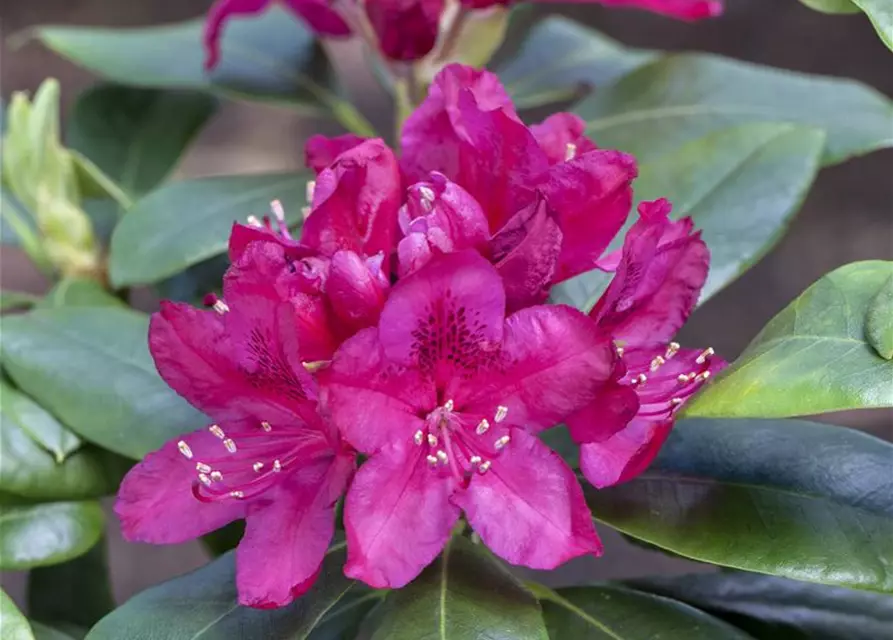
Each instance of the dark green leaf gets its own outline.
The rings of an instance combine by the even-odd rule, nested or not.
[[[93,280],[74,278],[64,278],[56,284],[38,304],[37,308],[84,307],[124,307],[128,306],[121,300],[112,295],[97,282]]]
[[[684,576],[637,579],[627,582],[631,587],[682,601],[723,618],[761,640],[893,640],[893,600],[889,596],[818,585],[767,576],[735,572],[723,572],[712,574],[693,574]]]
[[[332,616],[339,608],[368,593],[360,584],[344,577],[342,570],[345,556],[343,543],[329,549],[320,576],[311,590],[292,604],[281,609],[261,610],[240,606],[236,602],[235,569],[235,555],[230,553],[191,573],[153,587],[139,594],[100,621],[88,634],[88,640],[172,640],[176,639],[207,640],[267,640],[271,638],[287,638],[291,640],[324,639],[313,635],[327,615]]]
[[[792,122],[826,130],[828,143],[823,160],[825,164],[831,164],[893,144],[893,106],[887,98],[874,90],[853,81],[805,75],[706,55],[681,54],[666,57],[637,70],[586,98],[574,110],[589,122],[588,132],[602,148],[615,148],[632,153],[642,162],[648,162],[688,141],[737,123],[758,122]]]
[[[129,208],[133,203],[132,197],[128,194],[110,177],[89,158],[76,150],[72,149],[70,151],[81,197],[91,199],[109,198],[116,202],[123,209]]]
[[[101,540],[87,553],[67,562],[48,567],[35,568],[30,572],[28,582],[28,608],[30,617],[46,623],[75,625],[89,629],[115,607],[108,572],[105,541]]]
[[[27,506],[4,506],[0,514],[0,570],[19,570],[55,564],[72,559],[88,551],[100,539],[104,526],[104,517],[99,503],[93,501],[59,502]]]
[[[158,375],[147,347],[148,317],[130,310],[113,308],[68,308],[35,310],[28,314],[4,319],[2,352],[4,365],[18,386],[45,406],[82,437],[125,456],[138,459],[176,435],[198,428],[207,420],[168,388]]]
[[[893,262],[865,261],[844,266],[821,278],[767,324],[736,361],[686,405],[684,414],[691,417],[785,417],[851,409],[893,406],[893,362],[883,359],[865,339],[866,316],[872,301],[893,273]]]
[[[673,218],[691,216],[711,251],[710,275],[700,298],[701,304],[734,280],[762,257],[780,238],[793,218],[814,179],[823,150],[824,134],[818,130],[782,124],[758,123],[723,129],[691,142],[643,166],[634,187],[637,202],[666,197],[674,204]],[[553,289],[553,299],[587,310],[593,306],[609,281],[611,276],[595,269],[563,283]],[[621,247],[623,234],[619,234],[612,248]],[[631,215],[626,229],[639,217]]]
[[[691,477],[708,478],[725,482],[764,486],[795,493],[814,496],[879,514],[893,520],[893,444],[853,429],[802,420],[706,419],[679,420],[652,468]]]
[[[31,307],[40,300],[40,297],[29,293],[5,290],[0,292],[0,312],[16,309],[26,309]]]
[[[35,640],[35,639],[28,621],[5,591],[0,590],[0,628],[3,640]]]
[[[75,105],[68,122],[67,145],[86,155],[127,193],[133,196],[141,195],[153,188],[167,177],[190,142],[215,111],[216,100],[204,93],[134,88],[111,84],[100,84],[82,94]]]
[[[561,16],[551,16],[540,22],[532,29],[517,55],[499,68],[497,72],[519,109],[533,107],[571,98],[588,88],[606,85],[656,57],[655,53],[625,48],[617,42],[600,33]]]
[[[5,431],[8,427],[12,431],[19,430],[34,442],[52,455],[56,463],[61,463],[82,445],[80,439],[45,410],[28,397],[0,379],[0,409],[4,418],[2,430],[3,440],[7,440]],[[5,448],[4,453],[8,455],[10,449]],[[14,445],[4,443],[15,449]],[[0,468],[4,464],[0,460]]]
[[[541,640],[548,638],[540,608],[534,596],[488,553],[464,537],[454,536],[438,559],[433,563],[411,584],[390,594],[384,604],[382,620],[373,636],[373,640],[459,640],[486,638],[490,640]]]
[[[293,223],[301,220],[301,210],[305,203],[306,174],[265,174],[207,178],[174,183],[163,186],[135,204],[115,230],[111,241],[110,276],[114,286],[154,283],[225,251],[231,227],[234,221],[244,221],[249,214],[264,215],[273,199],[281,200]]]
[[[31,625],[34,635],[34,640],[79,640],[84,635],[72,635],[67,632],[55,628],[32,620]]]
[[[722,621],[680,602],[619,587],[605,585],[567,588],[556,591],[537,585],[532,589],[540,599],[550,638],[554,640],[650,640],[657,638],[664,640],[746,640],[749,636]]]
[[[869,304],[866,315],[865,334],[870,345],[884,358],[888,360],[893,359],[893,276],[891,276],[881,288]]]

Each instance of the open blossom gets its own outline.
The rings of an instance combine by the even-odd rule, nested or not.
[[[615,272],[612,282],[590,313],[599,334],[610,334],[620,347],[625,374],[619,382],[605,387],[600,398],[567,421],[571,435],[581,446],[580,467],[588,480],[598,488],[629,480],[643,471],[653,460],[672,428],[675,414],[709,377],[726,365],[709,349],[681,349],[679,344],[669,341],[683,324],[694,308],[708,273],[709,253],[698,231],[692,234],[693,224],[689,217],[673,223],[668,216],[672,206],[665,200],[642,203],[639,207],[640,218],[626,236],[623,248],[600,263],[602,268]],[[629,402],[634,394],[635,404]]]
[[[418,575],[441,551],[461,513],[489,548],[511,563],[547,570],[579,555],[600,553],[601,548],[574,472],[535,436],[591,403],[615,371],[617,356],[610,340],[595,333],[587,316],[566,306],[532,306],[505,317],[504,282],[491,264],[472,251],[441,255],[395,285],[383,309],[378,327],[363,330],[340,347],[330,367],[320,372],[322,405],[349,444],[370,457],[355,476],[346,499],[344,519],[348,542],[346,574],[376,587],[402,587]]]
[[[316,577],[334,530],[334,507],[354,469],[354,454],[344,448],[336,431],[320,419],[317,409],[317,385],[302,363],[303,349],[297,335],[304,320],[296,279],[259,277],[269,272],[263,251],[255,256],[257,271],[247,264],[253,246],[235,271],[228,273],[224,285],[225,303],[217,299],[212,310],[200,310],[184,304],[164,303],[150,322],[149,346],[161,377],[178,393],[216,422],[212,425],[171,440],[132,469],[122,483],[115,508],[127,540],[156,543],[178,543],[200,536],[237,519],[246,519],[246,531],[236,553],[239,602],[256,607],[280,607],[308,589]]]

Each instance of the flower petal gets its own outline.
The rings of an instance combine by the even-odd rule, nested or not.
[[[318,372],[321,385],[321,403],[324,411],[349,443],[363,453],[370,454],[392,442],[409,441],[413,434],[425,424],[417,414],[434,409],[437,401],[436,389],[430,382],[422,379],[416,370],[404,368],[387,360],[379,342],[378,329],[365,329],[345,342],[336,353],[330,366]]]
[[[679,330],[695,306],[708,274],[709,264],[709,252],[699,233],[691,233],[693,223],[689,217],[674,223],[667,217],[671,206],[665,199],[650,203],[642,203],[639,208],[640,218],[626,236],[622,253],[615,275],[607,289],[590,313],[601,329],[630,345],[648,345],[668,340]]]
[[[630,385],[620,383],[616,371],[609,382],[601,389],[596,398],[585,407],[565,420],[572,439],[578,443],[600,442],[605,441],[624,429],[635,416],[639,409],[639,400],[635,390]],[[620,373],[623,374],[623,367],[619,366]]]
[[[432,468],[427,464],[421,447],[397,442],[381,450],[363,465],[352,482],[346,501],[344,519],[348,545],[348,558],[345,567],[345,575],[362,581],[375,588],[401,588],[415,578],[442,550],[459,515],[459,509],[450,503],[449,497],[455,488],[455,481],[451,475]]]
[[[169,441],[160,449],[149,454],[128,472],[119,489],[114,509],[121,523],[123,536],[129,541],[159,544],[182,543],[219,528],[245,516],[245,504],[237,501],[205,502],[197,500],[192,489],[197,480],[196,465],[202,453],[220,445],[220,440],[214,438],[205,428]],[[182,446],[194,458],[187,458],[181,451]]]
[[[331,256],[337,251],[343,249],[366,255],[373,255],[381,251],[390,256],[396,245],[397,215],[401,198],[401,178],[396,158],[391,150],[379,139],[371,139],[341,153],[332,165],[321,172],[317,178],[311,211],[304,224],[301,242],[324,256]]]
[[[597,150],[582,154],[569,161],[551,167],[548,183],[543,186],[543,192],[551,209],[555,211],[564,239],[556,282],[562,281],[580,273],[593,269],[600,256],[623,226],[632,203],[632,182],[637,174],[635,159],[630,155],[616,151]]]
[[[354,467],[353,456],[340,456],[299,467],[273,491],[250,505],[246,520],[246,530],[237,550],[237,582],[240,604],[260,608],[282,607],[310,588],[319,569],[334,532],[334,506],[344,490]]]
[[[602,549],[580,486],[573,472],[559,456],[550,450],[537,438],[520,429],[513,429],[510,442],[486,473],[473,476],[467,489],[456,493],[452,501],[462,508],[471,526],[492,551],[512,564],[549,570],[575,557],[588,554],[599,555]]]
[[[366,11],[370,24],[378,37],[379,46],[386,57],[392,60],[403,61],[411,61],[424,57],[433,49],[437,39],[439,21],[444,5],[445,0],[376,0],[365,3]]]
[[[345,134],[334,137],[328,137],[318,134],[310,137],[305,145],[305,165],[318,174],[324,169],[332,165],[341,154],[363,143],[367,139],[353,134]]]
[[[584,153],[597,149],[596,145],[584,134],[586,126],[585,121],[577,115],[566,112],[560,112],[547,117],[542,123],[530,126],[530,130],[549,159],[550,164],[557,164]]]
[[[339,251],[332,257],[329,274],[326,284],[326,293],[333,310],[347,333],[352,334],[359,330],[376,324],[390,285],[381,268],[384,255],[364,260],[353,251]]]
[[[316,34],[331,36],[346,36],[351,34],[350,29],[338,12],[332,9],[328,0],[285,0],[286,5],[290,7],[292,11],[304,19]]]
[[[584,475],[593,486],[601,488],[627,481],[642,473],[653,461],[672,429],[673,420],[661,420],[655,421],[644,418],[635,418],[625,428],[603,441],[582,444],[580,450],[580,465]]]
[[[417,368],[441,384],[478,370],[488,362],[497,350],[502,337],[505,300],[501,279],[493,266],[476,253],[466,251],[439,256],[422,269],[397,283],[383,308],[379,326],[379,338],[387,358],[397,364]]]

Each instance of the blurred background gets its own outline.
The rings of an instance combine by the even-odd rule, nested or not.
[[[869,259],[893,259],[893,150],[884,150],[822,171],[794,224],[779,245],[753,269],[698,310],[681,335],[682,344],[710,346],[731,361],[769,319],[821,275],[847,262]],[[808,10],[797,0],[727,0],[726,13],[720,19],[689,25],[635,11],[611,10],[592,5],[538,5],[526,19],[532,21],[547,11],[563,13],[632,46],[676,50],[709,51],[744,60],[798,71],[858,79],[889,96],[893,95],[893,58],[862,15],[830,16]],[[304,141],[315,133],[336,134],[335,126],[273,107],[228,102],[184,156],[175,178],[302,168]],[[137,26],[183,20],[203,14],[212,2],[205,0],[0,0],[0,36],[4,38],[38,24]],[[111,517],[109,539],[113,587],[119,603],[148,586],[202,565],[209,557],[198,543],[166,547],[126,544]],[[0,48],[0,92],[5,101],[16,90],[34,91],[46,76],[61,80],[63,110],[95,79],[89,74],[33,43],[17,49]],[[603,530],[605,557],[572,565],[553,577],[558,581],[571,572],[595,580],[704,569],[698,565],[634,547],[612,532]],[[335,64],[342,70],[357,101],[375,123],[390,121],[391,104],[363,67],[363,53],[350,42],[334,46]],[[0,256],[0,286],[40,294],[48,285],[18,250],[4,247]],[[893,441],[893,411],[849,412],[825,418]],[[8,573],[0,575],[3,587],[23,606],[25,574]]]

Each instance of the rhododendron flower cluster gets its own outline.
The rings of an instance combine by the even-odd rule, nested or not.
[[[277,203],[270,218],[234,225],[222,297],[208,296],[206,310],[167,301],[151,320],[149,342],[158,370],[169,385],[208,416],[212,423],[170,442],[132,469],[122,485],[116,509],[128,539],[159,543],[183,542],[241,518],[248,524],[236,555],[240,602],[257,607],[283,606],[312,585],[335,529],[335,506],[343,497],[348,575],[377,588],[398,588],[410,582],[438,556],[461,518],[495,554],[513,564],[547,570],[577,556],[602,552],[575,470],[538,438],[539,432],[564,423],[581,448],[581,472],[598,488],[626,480],[645,470],[666,437],[681,404],[722,364],[709,349],[683,349],[671,339],[693,308],[707,275],[709,252],[689,219],[671,221],[669,202],[644,202],[620,250],[605,254],[630,214],[637,163],[629,154],[597,148],[575,115],[557,114],[530,128],[522,122],[495,75],[452,64],[439,73],[426,100],[405,123],[399,157],[382,142],[352,136],[310,139],[306,161],[317,173],[300,238],[291,237]],[[588,315],[569,306],[545,304],[552,286],[593,268],[615,273],[612,282]]]
[[[341,37],[357,33],[365,37],[388,59],[394,61],[415,61],[433,52],[439,43],[448,45],[456,37],[451,31],[459,28],[469,12],[482,11],[494,6],[512,5],[514,0],[459,0],[459,11],[448,11],[449,3],[443,0],[367,0],[362,3],[351,0],[283,0],[284,5],[320,36]],[[217,0],[209,11],[204,34],[207,68],[214,68],[221,61],[220,42],[225,24],[234,17],[258,14],[268,9],[275,0]],[[722,0],[588,0],[595,3],[613,7],[637,8],[684,20],[697,20],[719,15],[722,11]]]

